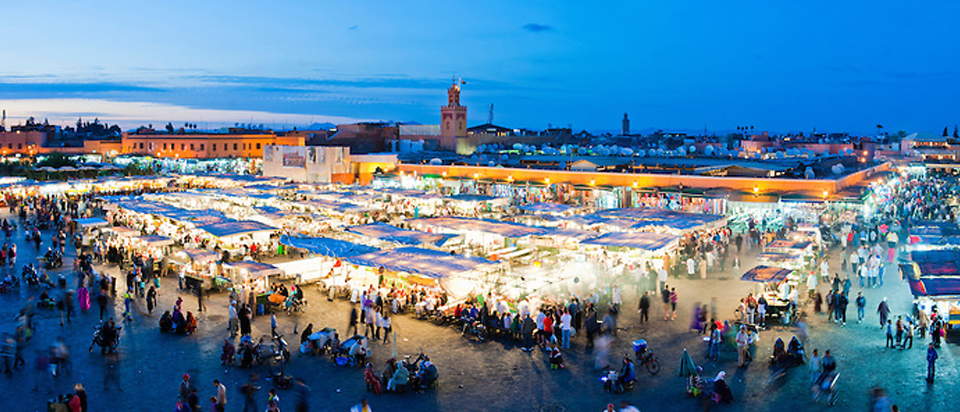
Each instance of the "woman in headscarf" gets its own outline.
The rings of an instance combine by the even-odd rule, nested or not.
[[[725,381],[725,371],[720,371],[716,377],[714,381],[714,391],[713,400],[718,403],[732,403],[733,399],[732,394],[729,387]]]

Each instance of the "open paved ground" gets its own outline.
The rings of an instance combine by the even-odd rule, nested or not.
[[[911,300],[907,287],[896,278],[894,267],[890,265],[885,287],[866,290],[868,313],[862,325],[855,323],[856,309],[852,301],[848,313],[854,320],[842,328],[825,322],[825,315],[809,315],[808,353],[814,348],[831,349],[837,358],[842,390],[840,401],[833,408],[811,402],[806,368],[793,368],[785,379],[768,384],[770,374],[765,362],[777,336],[787,340],[796,332],[791,328],[774,328],[761,334],[756,363],[737,371],[735,350],[725,350],[719,363],[705,361],[705,344],[688,328],[694,302],[708,303],[716,297],[721,318],[732,318],[736,301],[753,287],[731,271],[712,274],[709,280],[670,279],[680,295],[680,311],[676,322],[661,321],[654,311],[650,325],[637,327],[636,294],[629,288],[612,359],[630,351],[630,340],[645,337],[661,360],[664,369],[655,377],[640,371],[638,387],[623,396],[604,393],[590,351],[584,351],[584,336],[574,338],[574,348],[565,352],[566,370],[550,370],[545,352],[521,352],[514,342],[471,343],[455,330],[403,316],[394,317],[399,353],[414,355],[423,349],[440,368],[440,388],[423,394],[367,395],[360,368],[336,367],[328,357],[294,354],[286,372],[304,378],[312,388],[311,411],[345,411],[366,396],[375,411],[599,411],[609,402],[629,401],[644,411],[685,411],[701,409],[700,401],[684,397],[685,381],[675,375],[683,348],[689,350],[708,378],[725,369],[736,400],[732,405],[715,406],[714,410],[751,411],[867,410],[870,387],[885,387],[903,411],[956,411],[952,397],[959,389],[956,336],[950,336],[941,351],[937,383],[925,384],[925,343],[918,340],[912,351],[884,349],[884,337],[879,328],[875,306],[884,296],[889,297],[894,313],[908,314]],[[57,312],[37,311],[38,332],[25,351],[28,368],[0,377],[5,396],[0,397],[0,411],[44,411],[47,400],[81,382],[88,388],[90,411],[173,411],[180,375],[189,373],[204,399],[215,393],[211,380],[223,380],[228,387],[228,411],[243,410],[237,386],[246,381],[249,371],[219,365],[220,344],[227,333],[226,293],[208,296],[207,309],[199,318],[199,332],[188,337],[159,334],[157,317],[139,313],[121,331],[119,370],[122,390],[103,391],[105,362],[99,351],[87,352],[97,320],[96,309],[78,316],[61,328]],[[350,305],[344,301],[327,302],[312,287],[307,288],[308,312],[296,316],[278,315],[281,331],[295,344],[294,326],[335,327],[344,334]],[[46,349],[58,335],[65,337],[72,352],[72,373],[55,378],[34,367],[38,352]],[[39,295],[39,290],[24,286],[17,292],[0,295],[0,330],[13,331],[15,315],[29,296]],[[172,306],[177,297],[176,280],[165,278],[160,295],[160,312]],[[19,248],[18,265],[36,259],[36,250],[23,242],[22,233],[14,234]],[[392,353],[392,345],[373,344],[373,363],[379,368]],[[253,321],[254,337],[269,333],[269,317],[259,317]],[[294,410],[295,393],[281,390],[281,410]],[[264,389],[258,393],[259,408],[264,409],[268,382],[260,381]],[[184,295],[186,310],[196,310],[196,298]],[[743,267],[749,267],[753,260],[745,256]],[[254,370],[267,376],[266,366]],[[839,268],[839,260],[834,258],[830,266]],[[74,254],[69,247],[67,268]],[[99,267],[116,274],[118,269]],[[123,306],[118,298],[114,310]]]

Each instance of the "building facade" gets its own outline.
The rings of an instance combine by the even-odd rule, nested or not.
[[[354,178],[350,149],[346,147],[320,146],[285,145],[265,145],[262,149],[263,156],[262,170],[263,176],[288,178],[295,182],[318,183],[352,183]]]
[[[304,146],[304,137],[296,135],[290,136],[279,136],[272,132],[252,133],[212,133],[182,134],[124,133],[122,138],[121,153],[126,154],[164,158],[168,157],[205,159],[220,158],[259,158],[263,156],[263,148],[268,145],[281,145]]]

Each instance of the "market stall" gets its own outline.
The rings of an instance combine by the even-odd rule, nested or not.
[[[188,288],[192,288],[201,287],[205,289],[219,289],[225,287],[228,283],[227,279],[219,276],[219,270],[216,263],[220,258],[220,254],[209,250],[193,248],[188,248],[179,250],[172,254],[170,261],[179,267],[177,268],[184,276]]]
[[[269,276],[283,276],[283,271],[279,268],[270,264],[262,263],[251,260],[242,260],[242,261],[223,264],[224,272],[223,270],[224,277],[231,283],[234,288],[251,289],[256,291],[261,294],[264,294],[270,290]]]
[[[346,231],[354,233],[382,241],[412,246],[421,245],[435,246],[440,247],[448,240],[457,236],[456,234],[446,233],[429,233],[420,231],[403,229],[383,223],[377,222],[369,224],[347,227]]]
[[[761,287],[756,295],[763,295],[767,303],[767,317],[780,317],[786,325],[792,317],[791,296],[798,292],[799,278],[792,270],[778,267],[766,266],[757,266],[744,273],[740,280],[759,283]]]
[[[499,266],[494,262],[481,258],[461,256],[434,250],[411,247],[386,250],[345,258],[346,262],[361,267],[350,276],[373,283],[354,286],[380,285],[380,277],[384,277],[384,282],[395,284],[410,284],[441,288],[449,295],[455,298],[464,297],[475,291],[480,286],[478,280],[480,274],[496,270]]]
[[[293,237],[284,235],[280,239],[280,243],[290,247],[308,252],[310,257],[289,262],[277,263],[276,266],[282,269],[288,277],[295,277],[297,283],[307,283],[329,278],[334,278],[341,274],[333,269],[343,267],[337,264],[341,258],[375,252],[379,249],[338,239],[323,237]]]

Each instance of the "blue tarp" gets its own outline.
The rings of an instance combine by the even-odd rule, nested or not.
[[[376,268],[383,267],[387,270],[395,272],[407,272],[437,279],[456,274],[472,271],[492,270],[497,264],[488,260],[476,257],[466,257],[433,250],[411,247],[402,247],[404,248],[391,249],[345,258],[348,263],[363,266]]]
[[[520,206],[519,209],[531,213],[542,213],[561,214],[574,208],[572,206],[556,203],[549,203],[543,202],[541,203],[536,203]]]
[[[224,264],[232,268],[233,268],[242,270],[253,276],[262,276],[266,275],[270,276],[283,274],[283,271],[275,266],[250,260],[243,260],[239,262],[230,263]]]
[[[94,227],[105,226],[109,224],[107,221],[101,218],[91,217],[93,218],[82,218],[74,220],[79,227]]]
[[[311,199],[313,200],[299,201],[298,203],[307,206],[343,214],[356,213],[363,213],[373,210],[369,208],[348,203],[319,199]]]
[[[932,297],[955,296],[960,296],[960,278],[954,277],[952,278],[942,278],[911,280],[909,282],[910,289],[914,296],[928,296]]]
[[[379,249],[373,247],[336,239],[321,237],[312,237],[298,238],[285,235],[280,238],[280,243],[294,248],[303,249],[315,254],[332,257],[340,258],[359,255],[379,251]]]
[[[546,228],[529,226],[516,223],[495,221],[491,220],[454,217],[442,217],[438,218],[425,218],[410,220],[409,223],[423,225],[439,227],[458,233],[462,233],[468,231],[480,232],[498,235],[509,238],[518,238],[535,235],[542,235],[548,232]]]
[[[792,271],[788,269],[766,266],[757,266],[743,274],[741,280],[762,283],[779,282],[785,280]]]
[[[198,228],[207,232],[216,237],[223,237],[246,234],[265,231],[272,231],[277,230],[273,227],[256,221],[240,221],[228,219],[221,222],[204,225],[197,225]]]
[[[461,194],[457,195],[447,196],[448,200],[458,201],[473,202],[481,202],[492,201],[502,199],[498,197],[481,195],[465,194]]]
[[[960,261],[960,251],[949,249],[943,250],[932,250],[914,251],[910,254],[913,261],[918,263],[937,262],[956,262]]]
[[[611,247],[624,247],[638,249],[653,252],[657,252],[675,245],[680,237],[672,235],[644,232],[612,232],[590,239],[581,241],[581,243]]]
[[[451,238],[455,237],[458,235],[446,233],[430,233],[412,230],[401,229],[394,226],[378,222],[370,224],[350,227],[346,228],[347,231],[373,238],[405,245],[410,245],[431,244],[439,246]]]
[[[615,222],[619,220],[636,221],[630,228],[637,229],[654,226],[665,227],[680,230],[689,230],[713,223],[725,220],[724,216],[719,215],[690,213],[661,209],[639,208],[622,208],[601,211],[585,217],[597,219],[604,223],[608,221],[614,221],[617,225],[622,226],[624,222]]]

